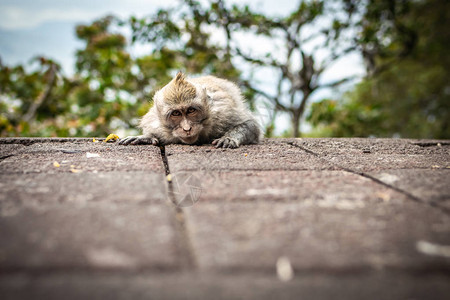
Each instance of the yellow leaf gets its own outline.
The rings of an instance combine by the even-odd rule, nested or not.
[[[112,141],[113,142],[119,139],[119,137],[115,134],[109,134],[107,138],[104,141],[105,143],[109,141]]]
[[[53,164],[54,167],[59,168],[60,166],[60,164],[56,161],[54,161]]]
[[[172,181],[172,175],[170,174],[169,173],[166,177],[167,181],[170,182]]]

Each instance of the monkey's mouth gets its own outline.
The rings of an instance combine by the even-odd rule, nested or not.
[[[190,135],[192,136],[179,137],[183,143],[190,144],[192,144],[196,142],[198,138],[198,135],[192,135],[194,136]]]

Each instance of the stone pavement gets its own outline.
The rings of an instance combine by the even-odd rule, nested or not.
[[[163,148],[152,146],[121,146],[84,139],[42,138],[1,138],[0,143],[0,299],[343,299],[449,299],[450,291],[450,141],[387,139],[267,139],[260,145],[244,146],[238,149],[216,149],[211,146],[170,145]]]

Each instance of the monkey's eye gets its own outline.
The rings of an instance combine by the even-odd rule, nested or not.
[[[195,108],[191,107],[189,107],[187,111],[188,114],[191,114],[195,112],[197,110]]]
[[[172,112],[171,115],[177,117],[177,116],[181,116],[181,112],[177,110],[176,110]]]

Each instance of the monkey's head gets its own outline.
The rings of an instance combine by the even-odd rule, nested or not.
[[[179,72],[172,81],[155,94],[154,100],[162,126],[173,136],[180,139],[183,143],[192,144],[196,142],[204,129],[209,117],[209,106],[205,89],[187,81],[184,74]]]

